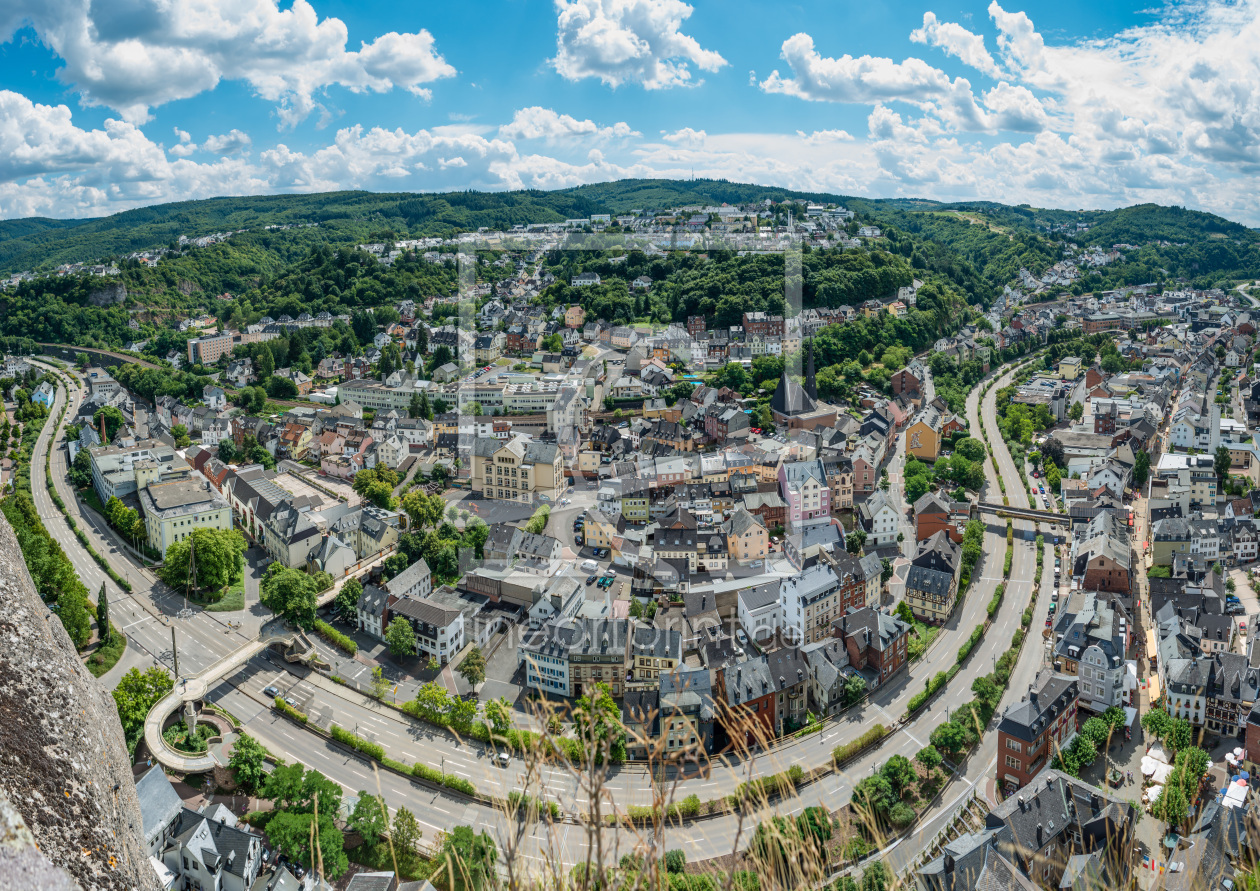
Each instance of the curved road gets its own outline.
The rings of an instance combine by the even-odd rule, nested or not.
[[[984,618],[985,609],[1000,578],[1005,545],[1004,528],[995,526],[986,533],[984,555],[971,589],[929,653],[900,682],[879,691],[868,702],[822,732],[787,743],[749,760],[714,765],[710,777],[680,783],[675,797],[694,793],[703,801],[725,795],[746,778],[783,770],[794,764],[809,767],[826,763],[833,747],[861,735],[874,721],[896,722],[924,679],[955,664],[958,646]],[[169,661],[169,625],[175,623],[193,646],[181,645],[181,665],[197,672],[248,641],[267,613],[255,604],[250,627],[236,633],[214,614],[196,610],[190,620],[172,618],[183,604],[115,545],[102,521],[82,523],[92,542],[136,587],[130,596],[107,584],[115,623],[127,629],[130,659]],[[481,789],[502,796],[523,784],[523,767],[496,768],[480,747],[463,744],[320,679],[297,679],[285,672],[284,689],[305,697],[305,708],[376,739],[392,757],[409,762],[418,760],[470,778]],[[1017,540],[1010,584],[992,628],[946,691],[885,743],[775,808],[780,813],[797,812],[813,803],[835,808],[847,801],[853,784],[895,753],[914,756],[952,705],[971,699],[970,686],[1009,645],[1028,596],[1035,563],[1032,543]],[[280,674],[271,664],[255,659],[210,690],[210,698],[228,709],[272,751],[321,770],[353,792],[376,785],[371,765],[275,715],[260,689]],[[517,829],[493,808],[420,786],[392,773],[380,772],[379,784],[390,807],[408,806],[427,829],[438,830],[461,824],[489,826],[503,844]],[[722,855],[743,846],[761,814],[746,814],[743,819],[730,815],[660,830],[659,849],[682,848],[692,860]],[[916,833],[886,852],[891,866],[908,863],[970,788],[993,777],[996,760],[996,734],[988,733],[980,747],[959,767],[957,780],[946,792],[946,801]],[[98,589],[104,576],[51,503],[44,486],[42,454],[53,434],[46,426],[33,456],[33,486],[39,511],[91,588]],[[585,857],[587,834],[569,823],[548,831],[540,824],[525,831],[521,855],[551,862],[577,863]],[[629,767],[612,773],[605,793],[619,808],[650,801],[652,783],[641,769]],[[590,804],[567,771],[560,768],[545,771],[547,797],[561,801],[567,811]],[[1018,476],[996,432],[993,388],[982,410],[1008,492],[1022,491]],[[1041,663],[1037,647],[1025,646],[1004,703],[1020,696]],[[65,478],[65,453],[58,447],[52,458],[54,482],[72,514],[79,514]],[[613,859],[645,842],[652,830],[611,832]],[[968,398],[968,417],[974,433],[980,424],[977,387]],[[67,395],[59,387],[53,410],[54,419]],[[70,397],[72,407],[82,395],[77,387]],[[986,461],[986,473],[996,496],[996,485]],[[1044,617],[1044,600],[1033,629]]]

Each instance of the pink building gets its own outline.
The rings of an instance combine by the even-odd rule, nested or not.
[[[822,462],[816,459],[808,461],[786,462],[779,466],[778,479],[782,496],[786,506],[786,519],[790,525],[830,516],[830,492]]]

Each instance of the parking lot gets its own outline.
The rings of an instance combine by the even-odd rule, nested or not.
[[[279,487],[295,496],[311,496],[319,500],[319,507],[314,510],[322,510],[340,503],[337,499],[314,487],[303,478],[293,473],[279,474],[274,481]],[[350,504],[358,503],[359,497],[346,482],[324,477],[319,480],[320,486],[346,496]]]

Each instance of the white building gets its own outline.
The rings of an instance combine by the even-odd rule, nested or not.
[[[779,598],[780,583],[776,581],[740,590],[738,594],[737,614],[741,626],[749,637],[758,641],[772,638],[781,627],[782,609]]]

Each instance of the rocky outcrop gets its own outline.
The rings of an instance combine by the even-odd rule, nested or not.
[[[121,281],[105,284],[95,289],[88,294],[88,301],[95,306],[105,306],[123,302],[127,298],[128,294],[126,287]]]
[[[46,887],[27,880],[43,867],[30,850],[13,814],[19,815],[43,859],[66,872],[81,889],[157,891],[160,886],[143,847],[141,814],[123,734],[111,696],[85,669],[63,627],[38,596],[11,528],[0,514],[0,799],[7,799],[12,811],[0,807],[0,836],[14,840],[10,846],[0,837],[0,888]],[[47,887],[62,888],[50,879]]]

